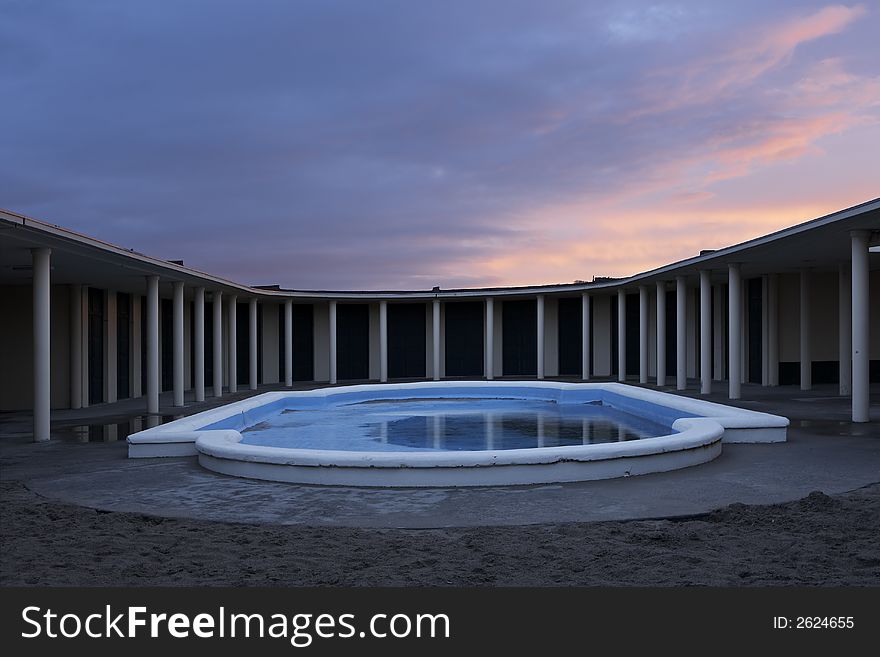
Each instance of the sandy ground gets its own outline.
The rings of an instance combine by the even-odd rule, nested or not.
[[[43,500],[16,481],[0,484],[0,582],[4,585],[38,585],[411,586],[458,585],[548,586],[707,585],[723,586],[796,585],[880,585],[880,483],[833,498],[818,492],[796,502],[766,506],[733,505],[705,515],[685,519],[425,530],[365,529],[231,524],[160,518],[130,513],[104,512]]]

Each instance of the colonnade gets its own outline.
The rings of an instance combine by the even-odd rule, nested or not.
[[[713,380],[727,379],[729,399],[741,398],[744,368],[744,293],[741,263],[729,263],[726,272],[703,270],[698,272],[699,315],[692,327],[700,342],[698,375],[702,394],[711,393]],[[851,259],[839,267],[839,394],[852,396],[852,421],[869,421],[869,231],[859,230],[850,232]],[[159,324],[160,282],[169,282],[172,289],[172,405],[183,406],[185,379],[185,289],[183,281],[145,276],[146,311],[144,336],[140,334],[140,303],[132,305],[132,351],[139,354],[141,339],[146,341],[146,405],[148,413],[158,414],[160,382]],[[213,396],[223,395],[223,304],[227,306],[226,375],[230,394],[237,392],[237,294],[199,287],[193,288],[193,386],[195,402],[205,400],[205,305],[209,294],[213,307]],[[51,249],[32,248],[33,290],[33,380],[34,440],[50,439],[50,333]],[[674,282],[676,326],[675,387],[680,390],[687,388],[687,278],[681,274],[672,279],[655,281],[656,315],[654,362],[657,386],[667,386],[666,340],[667,288]],[[778,386],[779,353],[778,274],[762,275],[761,385]],[[83,355],[83,284],[71,284],[70,406],[83,407],[88,381]],[[799,271],[799,329],[800,388],[808,391],[812,385],[812,350],[810,293],[812,273],[808,268]],[[639,296],[638,381],[649,384],[650,344],[650,288],[644,283],[635,288]],[[484,301],[484,378],[494,379],[495,296],[486,296]],[[248,297],[249,390],[258,389],[257,297]],[[590,380],[591,310],[592,298],[609,292],[582,292],[582,380]],[[284,319],[283,383],[289,387],[293,382],[293,325],[292,300],[282,300]],[[626,288],[617,288],[618,380],[626,381]],[[441,299],[430,300],[432,378],[440,379]],[[388,301],[379,301],[379,380],[388,381]],[[545,378],[545,295],[536,294],[537,379]],[[337,383],[337,300],[328,301],[329,383]],[[133,358],[132,396],[140,396],[140,358]],[[722,360],[723,324],[726,318],[727,358]],[[107,400],[115,400],[115,379],[108,381]],[[721,276],[726,277],[727,301],[726,314],[722,299],[724,286]]]

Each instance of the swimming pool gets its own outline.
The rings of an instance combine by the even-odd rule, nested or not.
[[[220,473],[259,479],[300,483],[355,486],[472,486],[530,484],[601,479],[666,471],[706,463],[721,454],[721,442],[773,442],[785,440],[788,421],[784,418],[617,383],[586,383],[494,381],[452,381],[346,386],[305,391],[270,392],[204,412],[129,436],[129,457],[197,455],[201,466]]]

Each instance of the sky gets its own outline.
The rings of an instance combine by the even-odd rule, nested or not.
[[[249,284],[275,284],[298,289],[414,289],[557,283],[633,274],[880,197],[880,1],[843,4],[797,0],[680,1],[358,0],[125,0],[0,0],[0,206],[136,250]]]

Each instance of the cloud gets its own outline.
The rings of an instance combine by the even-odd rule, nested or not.
[[[630,272],[723,237],[735,239],[743,225],[729,209],[753,199],[771,223],[835,203],[855,202],[874,185],[863,165],[847,164],[843,137],[863,136],[860,148],[875,150],[880,77],[876,47],[877,13],[855,6],[758,2],[604,2],[486,0],[438,3],[266,0],[244,10],[239,2],[181,0],[170,7],[140,0],[123,3],[95,0],[73,11],[67,2],[3,3],[0,18],[0,83],[13,101],[0,105],[0,148],[0,204],[129,247],[251,283],[276,283],[298,288],[395,288],[541,282]],[[823,190],[819,168],[800,181],[793,174],[812,161],[849,173],[845,181],[805,204],[758,202],[758,190],[774,181],[776,194]],[[651,216],[666,232],[651,233]]]
[[[636,42],[647,42],[657,40],[670,41],[687,31],[691,14],[683,7],[676,5],[651,5],[643,8],[625,10],[612,16],[607,23],[606,28],[613,41],[625,43]]]
[[[639,109],[638,113],[666,112],[678,108],[715,102],[729,95],[741,92],[761,77],[790,61],[797,48],[817,39],[839,33],[849,25],[866,15],[867,11],[864,5],[852,6],[834,5],[825,7],[808,15],[790,18],[776,25],[753,28],[750,33],[739,35],[742,44],[705,57],[698,57],[686,65],[658,71],[645,91],[651,101]]]

